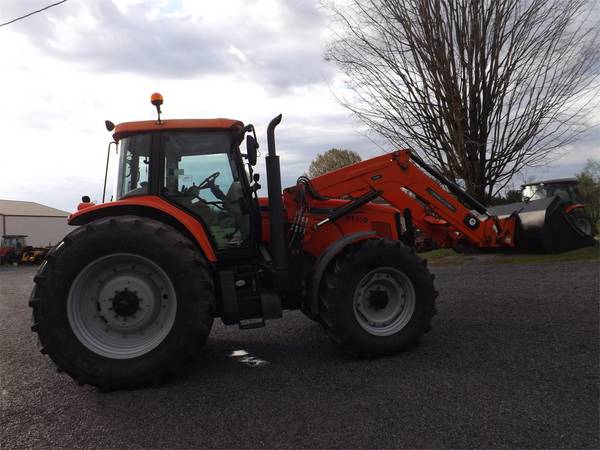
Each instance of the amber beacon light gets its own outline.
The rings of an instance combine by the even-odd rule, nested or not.
[[[158,123],[161,124],[162,122],[160,117],[161,113],[161,106],[163,103],[163,96],[159,93],[153,93],[151,96],[151,103],[156,107],[158,115]]]

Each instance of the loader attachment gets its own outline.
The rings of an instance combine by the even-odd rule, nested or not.
[[[548,253],[562,252],[595,245],[595,239],[581,232],[569,219],[559,198],[555,196],[525,203],[515,203],[487,208],[490,213],[501,218],[516,216],[518,220],[515,235],[515,249],[525,251],[542,251]]]

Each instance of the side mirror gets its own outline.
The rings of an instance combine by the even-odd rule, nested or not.
[[[251,135],[247,135],[246,138],[246,156],[249,163],[252,166],[256,165],[257,159],[257,150],[259,146],[255,138]]]

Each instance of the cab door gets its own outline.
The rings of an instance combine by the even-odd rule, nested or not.
[[[161,139],[164,158],[164,177],[161,195],[168,200],[177,204],[203,222],[213,241],[216,251],[238,249],[248,247],[250,238],[250,225],[249,208],[243,206],[247,203],[244,182],[231,149],[232,145],[230,133],[221,131],[200,131],[196,132],[164,132]]]

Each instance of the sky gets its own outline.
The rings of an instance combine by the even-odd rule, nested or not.
[[[336,99],[344,90],[343,75],[323,57],[331,36],[329,15],[318,0],[230,0],[222,1],[146,0],[72,0],[0,29],[0,127],[3,141],[0,148],[0,199],[34,201],[71,212],[84,194],[101,201],[107,148],[112,136],[104,128],[104,119],[118,122],[155,119],[155,111],[149,100],[151,93],[159,92],[164,96],[163,119],[228,117],[255,124],[263,156],[266,152],[266,127],[271,118],[282,112],[284,121],[277,129],[277,148],[281,157],[283,185],[292,185],[316,155],[336,146],[358,152],[364,160],[394,149],[382,139],[372,135]],[[600,158],[600,132],[597,128],[569,148],[563,157],[545,167],[532,169],[514,179],[516,186],[525,179],[570,176],[580,171],[588,158]],[[49,0],[1,0],[0,24],[54,2]],[[265,178],[262,161],[256,170]]]

